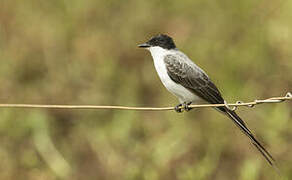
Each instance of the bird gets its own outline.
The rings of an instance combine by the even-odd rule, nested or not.
[[[166,88],[170,92],[177,97],[180,103],[174,108],[176,112],[188,111],[192,109],[189,105],[201,102],[206,102],[212,104],[225,104],[227,106],[215,107],[215,109],[224,114],[249,138],[251,142],[270,165],[278,171],[278,169],[275,164],[275,160],[272,156],[256,138],[246,124],[234,110],[230,109],[216,86],[211,80],[208,75],[185,54],[177,48],[172,38],[165,34],[159,34],[152,37],[145,43],[138,45],[139,48],[143,48],[149,50],[152,56],[157,73],[162,83]]]

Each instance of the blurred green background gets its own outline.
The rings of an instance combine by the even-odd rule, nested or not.
[[[207,72],[220,89],[225,98],[230,102],[251,100],[285,95],[292,88],[292,1],[286,0],[277,1],[267,0],[256,1],[252,0],[223,1],[205,0],[164,1],[108,0],[0,0],[0,103],[76,104],[146,106],[175,106],[178,102],[162,85],[157,75],[149,52],[137,48],[137,44],[142,43],[158,33],[165,33],[173,37],[178,47],[182,50]],[[279,177],[231,121],[212,109],[197,109],[187,113],[178,114],[172,111],[156,112],[143,112],[108,110],[57,110],[35,109],[15,109],[1,108],[0,113],[0,179],[28,179],[32,180],[47,179],[95,179],[106,180],[117,179],[150,180],[200,179],[237,179],[241,180],[278,179]],[[292,110],[291,101],[286,103],[260,105],[252,109],[240,108],[238,112],[257,136],[276,159],[284,177],[292,179]]]

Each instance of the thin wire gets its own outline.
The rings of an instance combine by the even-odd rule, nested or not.
[[[114,106],[92,105],[56,105],[34,104],[0,104],[0,108],[37,108],[58,109],[104,109],[121,110],[125,110],[146,111],[162,111],[173,110],[176,108],[172,107],[140,107],[118,106]],[[251,102],[247,102],[245,103],[241,101],[237,101],[236,103],[228,104],[208,104],[190,105],[187,107],[194,108],[203,108],[218,107],[227,106],[225,107],[230,107],[230,109],[234,111],[237,107],[242,106],[253,107],[256,105],[266,103],[278,103],[282,102],[286,100],[292,100],[292,95],[289,91],[284,97],[274,97],[266,99],[260,100],[255,100]]]

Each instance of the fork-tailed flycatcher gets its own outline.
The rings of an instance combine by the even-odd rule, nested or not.
[[[175,44],[172,38],[164,34],[160,34],[151,38],[150,40],[137,46],[149,50],[153,58],[156,70],[164,86],[179,99],[180,104],[175,107],[176,112],[180,112],[183,110],[190,110],[189,105],[192,103],[196,103],[201,100],[213,104],[226,104],[218,89],[210,79],[206,73],[191,60],[184,53],[177,49]],[[249,129],[244,121],[233,111],[224,106],[222,107],[216,107],[216,109],[228,116],[251,141],[251,142],[264,157],[270,165],[277,169],[274,163],[274,159],[268,151],[262,146]]]

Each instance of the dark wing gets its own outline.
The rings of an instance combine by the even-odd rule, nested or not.
[[[188,64],[184,62],[178,60],[178,58],[176,55],[166,55],[164,59],[165,65],[166,63],[167,72],[171,79],[175,82],[183,86],[192,92],[206,101],[212,104],[219,104],[224,103],[224,99],[222,98],[221,94],[217,88],[211,81],[209,78],[200,68],[193,64],[193,65]],[[184,58],[186,57],[180,56],[179,57],[180,58]]]
[[[224,104],[224,100],[221,95],[221,94],[215,85],[211,81],[204,71],[202,70],[194,64],[185,59],[185,61],[179,60],[181,58],[186,58],[188,57],[173,55],[166,55],[164,59],[166,66],[167,72],[171,79],[175,82],[183,86],[195,94],[208,102],[212,104]],[[274,164],[274,160],[270,153],[263,147],[251,132],[248,128],[245,123],[235,112],[230,110],[226,107],[218,107],[217,109],[221,111],[227,115],[240,129],[245,135],[249,137],[253,144],[269,163],[272,166],[277,170],[277,168]]]

